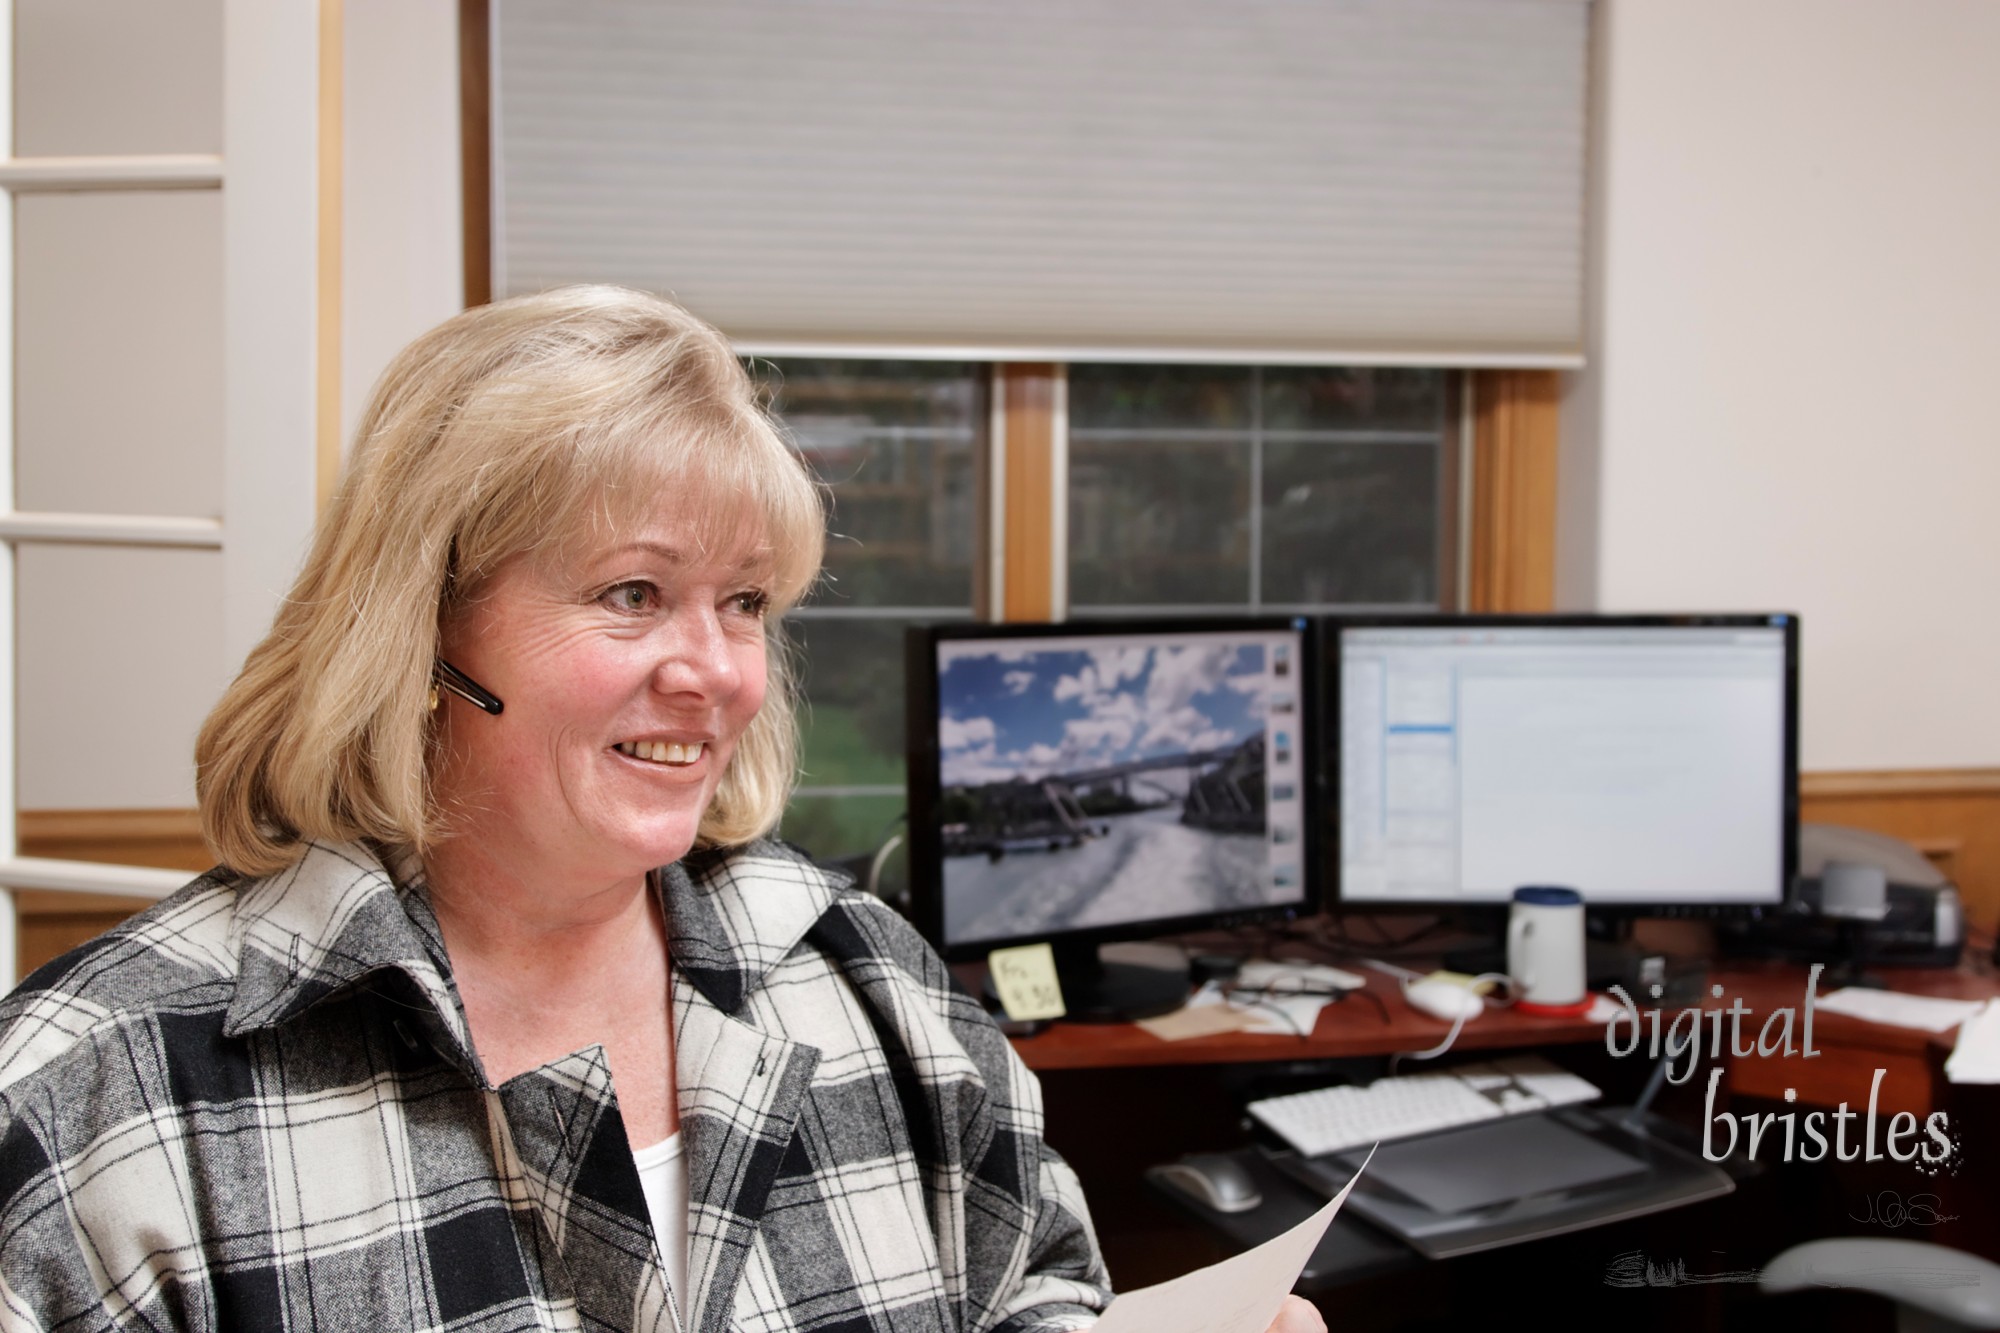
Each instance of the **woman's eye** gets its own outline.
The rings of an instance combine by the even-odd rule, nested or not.
[[[654,600],[654,590],[651,585],[644,582],[631,582],[614,586],[603,595],[603,599],[618,610],[632,612],[644,611],[652,605]]]
[[[737,593],[731,600],[734,607],[740,614],[760,618],[767,612],[770,602],[769,595],[761,591],[752,590]]]

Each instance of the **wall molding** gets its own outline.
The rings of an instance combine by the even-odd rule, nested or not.
[[[1982,769],[1826,771],[1800,774],[1800,795],[1802,800],[1860,798],[1919,798],[1941,796],[2000,797],[2000,768]]]
[[[18,815],[18,833],[21,855],[200,871],[216,864],[203,841],[198,810],[171,809],[23,810]]]

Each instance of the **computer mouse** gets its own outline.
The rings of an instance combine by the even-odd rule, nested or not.
[[[1452,1022],[1461,1018],[1470,1019],[1482,1013],[1485,1007],[1482,999],[1468,988],[1446,981],[1426,979],[1409,984],[1404,991],[1404,997],[1409,1004],[1420,1011],[1443,1021]]]
[[[1216,1211],[1230,1213],[1247,1211],[1262,1204],[1261,1194],[1248,1170],[1240,1160],[1222,1153],[1199,1153],[1188,1155],[1175,1162],[1152,1168],[1153,1172],[1161,1182],[1177,1189]]]

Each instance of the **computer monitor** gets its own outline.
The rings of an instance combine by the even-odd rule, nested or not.
[[[1343,909],[1480,907],[1504,904],[1519,885],[1560,885],[1578,889],[1595,917],[1756,914],[1781,904],[1797,861],[1797,616],[1796,615],[1341,617],[1325,625],[1329,707],[1328,763],[1334,791],[1329,858]]]
[[[1293,617],[913,627],[906,641],[912,914],[919,927],[948,959],[975,957],[1002,946],[1045,941],[1054,946],[1071,1016],[1103,1018],[1176,1008],[1185,998],[1185,973],[1141,976],[1097,962],[1098,943],[1307,914],[1317,908],[1316,770],[1317,670],[1311,621]]]

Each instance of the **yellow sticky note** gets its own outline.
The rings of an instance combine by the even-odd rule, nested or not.
[[[1016,1021],[1027,1021],[1062,1017],[1066,1012],[1060,989],[1051,946],[1042,943],[994,950],[987,957],[995,990],[1008,1017]]]

